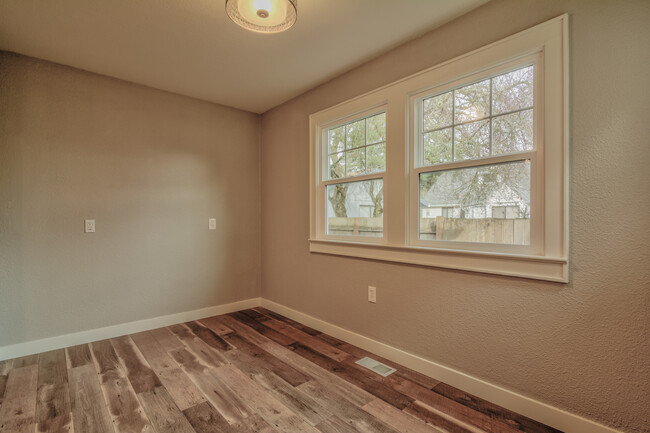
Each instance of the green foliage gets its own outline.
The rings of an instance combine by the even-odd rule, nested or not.
[[[355,176],[365,174],[366,170],[366,151],[365,147],[355,149],[346,152],[346,176]]]
[[[490,154],[490,120],[485,120],[462,125],[454,127],[454,160],[476,159],[489,156]]]
[[[422,173],[419,177],[419,194],[420,198],[423,198],[435,185],[441,173]]]
[[[490,79],[459,88],[454,91],[454,123],[461,123],[479,119],[486,117],[490,115]]]
[[[533,112],[532,108],[527,110],[501,116],[495,118],[492,123],[492,154],[495,155],[534,150]]]
[[[530,66],[462,87],[423,101],[422,147],[424,165],[430,165],[525,151],[534,149],[533,136],[534,68]],[[503,191],[509,191],[525,198],[530,194],[530,179],[529,164],[511,163],[425,174],[420,176],[420,197],[423,197],[437,185],[448,190],[452,186],[454,191],[447,191],[442,195],[466,208],[486,203]],[[529,213],[528,204],[521,203],[522,212]]]
[[[358,121],[350,123],[345,126],[346,130],[346,149],[351,149],[363,146],[366,144],[365,123],[365,119],[363,119]]]
[[[451,162],[452,160],[452,128],[445,128],[445,129],[428,132],[423,135],[423,149],[424,153],[423,158],[424,165],[432,165],[440,163]]]
[[[423,131],[428,131],[449,126],[453,124],[453,92],[449,92],[430,98],[423,100]]]
[[[345,154],[342,152],[333,154],[328,156],[329,162],[329,178],[332,179],[340,178],[345,176]]]
[[[386,147],[385,142],[366,147],[366,164],[367,162],[366,171],[368,173],[372,173],[385,171],[386,163]]]
[[[343,151],[345,147],[345,127],[341,125],[341,127],[334,129],[329,130],[328,135],[328,154],[332,154],[334,153]]]
[[[492,78],[492,111],[493,115],[529,108],[533,106],[534,98],[534,68],[531,66]]]
[[[386,141],[386,113],[381,113],[374,116],[366,119],[368,136],[367,143],[372,144]]]

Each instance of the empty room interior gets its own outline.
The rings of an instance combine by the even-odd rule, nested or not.
[[[29,0],[0,0],[0,432],[151,433],[261,432],[266,433],[453,433],[650,432],[650,2],[644,0]]]

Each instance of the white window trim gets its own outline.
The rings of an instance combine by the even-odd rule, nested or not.
[[[561,16],[499,41],[310,116],[310,252],[321,253],[513,276],[568,283],[568,162],[568,15]],[[535,105],[536,116],[540,116],[542,126],[538,133],[537,154],[540,158],[538,172],[534,174],[539,180],[536,203],[540,204],[538,228],[530,237],[538,236],[534,249],[519,249],[506,246],[454,243],[441,248],[416,239],[417,235],[417,188],[411,187],[419,171],[428,171],[414,166],[414,100],[435,88],[490,70],[534,56],[539,67],[535,74],[544,73],[538,91],[543,92],[543,105]],[[386,111],[386,171],[384,175],[384,237],[377,240],[353,238],[334,239],[324,234],[324,197],[322,141],[323,131],[330,126],[369,111]]]

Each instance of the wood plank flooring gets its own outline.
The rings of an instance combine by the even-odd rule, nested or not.
[[[304,433],[436,433],[518,433],[550,433],[556,430],[375,355],[263,308],[248,310],[121,337],[0,362],[0,433],[76,432],[81,433],[205,433],[211,432]],[[369,356],[398,370],[384,378],[356,364],[357,359]]]

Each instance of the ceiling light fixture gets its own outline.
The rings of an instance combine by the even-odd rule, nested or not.
[[[297,0],[226,0],[226,11],[229,17],[238,25],[248,30],[261,33],[276,33],[284,31],[290,28],[296,22],[297,16]]]

